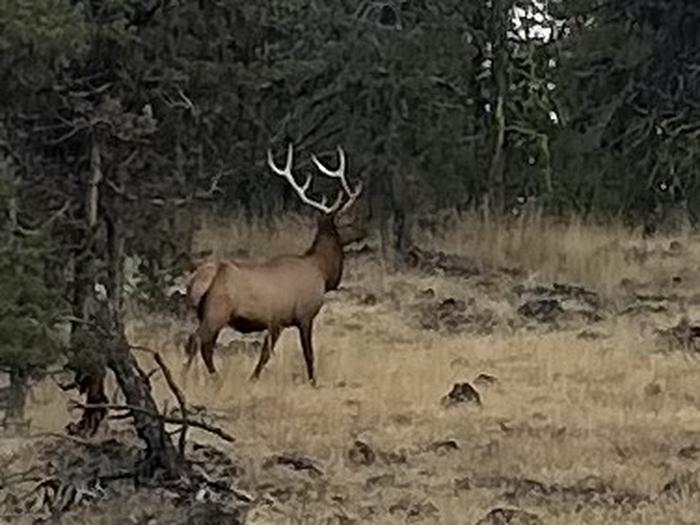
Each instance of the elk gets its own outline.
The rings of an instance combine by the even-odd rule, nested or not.
[[[242,333],[266,332],[258,362],[250,378],[251,382],[257,380],[270,358],[281,332],[287,327],[297,327],[309,383],[316,386],[314,366],[313,333],[314,319],[322,308],[326,292],[337,289],[342,278],[344,257],[342,240],[338,230],[337,218],[351,207],[362,191],[362,182],[352,189],[345,176],[346,163],[344,150],[338,146],[339,163],[335,171],[326,167],[312,153],[311,160],[321,174],[339,181],[340,187],[336,201],[329,206],[325,197],[320,202],[307,195],[313,177],[308,174],[304,184],[299,185],[292,173],[293,145],[289,143],[285,168],[277,167],[269,148],[267,152],[268,164],[273,173],[283,178],[293,189],[301,202],[319,211],[315,239],[303,254],[283,255],[258,261],[247,259],[236,259],[209,261],[199,266],[190,277],[187,286],[188,301],[196,309],[199,324],[195,332],[190,335],[185,347],[187,357],[184,370],[188,370],[198,351],[211,375],[217,374],[213,359],[213,350],[219,333],[226,325]]]

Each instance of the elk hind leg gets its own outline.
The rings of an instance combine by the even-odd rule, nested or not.
[[[314,354],[312,338],[313,324],[313,320],[302,323],[299,327],[300,340],[303,352],[307,373],[308,381],[312,386],[316,386],[316,383],[314,367]]]
[[[274,327],[270,327],[267,331],[263,344],[259,360],[250,378],[251,381],[257,381],[264,367],[269,360],[281,332],[280,328]]]

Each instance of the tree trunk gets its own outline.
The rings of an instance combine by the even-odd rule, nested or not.
[[[119,314],[119,298],[122,281],[123,232],[117,223],[112,223],[109,232],[110,237],[106,253],[98,254],[96,249],[82,256],[88,261],[81,268],[81,277],[77,285],[82,288],[75,297],[83,302],[80,306],[82,319],[88,323],[80,329],[91,331],[97,352],[102,350],[107,365],[113,372],[131,410],[137,434],[146,443],[148,475],[158,472],[169,478],[177,477],[184,467],[184,459],[180,456],[166,432],[164,422],[158,417],[159,411],[151,394],[149,380],[132,355]],[[100,142],[98,136],[94,136],[91,151],[91,171],[87,190],[85,215],[92,248],[104,243],[95,243],[99,222],[107,220],[102,210],[99,188],[102,179]],[[92,371],[77,379],[81,392],[85,394],[88,405],[105,404],[107,400],[104,390],[105,370],[98,372]],[[88,407],[77,425],[69,425],[69,431],[93,434],[108,411],[102,407]],[[93,288],[95,280],[95,261],[101,255],[111,270],[106,288],[112,297],[98,297]]]
[[[506,119],[505,114],[505,101],[507,94],[507,75],[506,22],[507,9],[506,0],[492,0],[491,36],[493,47],[492,69],[493,89],[493,94],[491,98],[492,130],[492,155],[489,173],[489,185],[490,203],[496,212],[501,213],[505,210],[505,163],[504,154]]]
[[[7,388],[6,409],[3,421],[3,426],[15,430],[28,426],[25,421],[25,410],[28,391],[28,378],[23,372],[16,370],[12,370],[9,375],[9,385]]]
[[[400,140],[399,124],[401,120],[399,112],[400,98],[398,85],[393,85],[391,99],[391,120],[389,126],[389,149],[393,162],[389,169],[388,192],[387,196],[391,207],[393,230],[392,243],[394,267],[401,268],[405,262],[404,258],[412,246],[412,220],[415,214],[414,203],[409,186],[410,182],[409,172],[403,164],[403,152],[397,145]]]
[[[132,353],[125,335],[121,330],[104,346],[107,353],[108,366],[114,374],[118,384],[124,394],[127,405],[144,409],[142,410],[132,410],[131,414],[134,420],[135,428],[138,435],[146,444],[147,448],[146,464],[149,471],[145,474],[150,476],[159,471],[167,478],[172,479],[177,477],[182,471],[184,467],[184,459],[178,452],[167,433],[162,419],[152,416],[160,413],[151,394],[150,385],[147,377],[138,365]]]

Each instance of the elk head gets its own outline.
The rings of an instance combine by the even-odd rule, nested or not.
[[[304,255],[315,256],[327,275],[326,290],[336,289],[342,276],[343,264],[343,237],[350,238],[357,241],[358,234],[347,233],[348,227],[342,236],[338,229],[337,219],[351,208],[362,191],[363,187],[361,182],[353,189],[348,182],[345,174],[346,168],[345,154],[341,146],[337,148],[339,158],[338,167],[334,170],[327,167],[321,163],[315,154],[311,154],[311,160],[321,174],[340,182],[338,194],[333,204],[329,205],[325,195],[320,201],[309,197],[308,193],[312,180],[312,176],[308,174],[304,183],[300,185],[292,174],[293,156],[293,147],[290,142],[287,151],[287,158],[284,168],[278,167],[274,162],[271,151],[267,149],[268,164],[272,171],[287,181],[303,203],[310,206],[320,212],[317,221],[317,231],[313,243]]]

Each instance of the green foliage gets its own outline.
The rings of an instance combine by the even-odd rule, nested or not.
[[[28,84],[42,83],[52,70],[68,67],[70,61],[84,53],[87,49],[88,28],[83,18],[82,4],[66,0],[0,0],[0,71],[4,79],[10,69],[14,78],[23,77],[24,82]]]
[[[16,235],[16,212],[17,190],[8,174],[13,173],[11,162],[3,158],[0,167],[0,368],[17,372],[24,377],[36,373],[58,360],[64,342],[57,328],[59,316],[67,314],[66,305],[61,296],[55,282],[51,282],[47,273],[46,262],[55,256],[55,246],[45,231],[38,231],[29,236]]]
[[[86,231],[83,201],[92,171],[91,145],[99,141],[103,179],[99,203],[106,222],[90,241],[96,275],[115,271],[107,231],[114,228],[124,243],[122,255],[140,255],[154,284],[190,247],[176,232],[175,210],[205,191],[214,175],[221,174],[220,192],[203,205],[211,208],[244,210],[249,217],[273,217],[285,208],[300,206],[292,192],[265,168],[265,149],[281,152],[289,140],[295,142],[298,172],[310,169],[309,152],[329,152],[341,143],[348,153],[350,176],[364,178],[373,209],[385,220],[402,213],[417,216],[435,208],[479,205],[488,194],[500,193],[504,213],[523,195],[540,197],[551,213],[575,212],[611,216],[642,214],[657,197],[661,182],[678,189],[676,199],[692,200],[700,185],[697,172],[698,80],[700,8],[691,1],[634,0],[537,2],[533,0],[481,2],[443,1],[314,3],[303,0],[263,2],[22,1],[0,2],[0,69],[9,86],[27,87],[0,101],[0,145],[7,143],[18,161],[20,224],[36,210],[56,208],[60,195],[72,198],[71,217],[52,230],[53,237],[76,254],[83,249]],[[314,191],[328,191],[327,180],[314,179]],[[540,36],[543,25],[552,30],[550,37]]]
[[[697,130],[700,125],[700,111],[694,102],[700,95],[700,75],[695,65],[700,59],[700,4],[690,1],[646,0],[616,1],[603,4],[564,2],[564,11],[577,9],[580,14],[578,18],[571,18],[571,32],[562,42],[564,53],[558,73],[559,97],[566,126],[558,144],[559,170],[567,171],[576,182],[575,191],[588,200],[588,207],[612,211],[617,214],[645,213],[649,200],[659,186],[673,188],[674,194],[670,200],[676,204],[699,198]],[[585,16],[589,20],[585,25],[581,23]]]
[[[56,331],[57,320],[60,315],[66,313],[66,306],[56,291],[46,281],[44,262],[49,244],[45,239],[10,239],[3,235],[5,241],[0,249],[0,368],[18,370],[26,374],[36,372],[55,362],[59,357],[62,346],[60,336]]]

